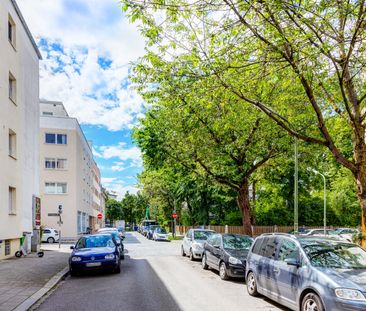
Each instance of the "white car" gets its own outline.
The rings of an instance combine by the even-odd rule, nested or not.
[[[160,240],[169,241],[168,237],[168,233],[166,232],[165,228],[164,228],[159,227],[154,230],[153,235],[152,237],[154,241]]]
[[[46,242],[51,243],[58,242],[59,238],[59,234],[57,230],[52,228],[44,228],[42,231],[42,242]]]
[[[210,236],[216,232],[212,230],[200,229],[190,229],[185,236],[182,243],[181,248],[181,255],[184,256],[189,256],[190,260],[201,259],[202,257],[203,249],[203,245]]]
[[[352,242],[354,236],[359,234],[360,233],[358,229],[348,228],[338,228],[334,231],[344,240],[350,242]]]

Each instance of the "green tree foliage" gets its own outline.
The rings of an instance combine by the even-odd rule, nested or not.
[[[225,89],[224,100],[212,100],[216,103],[228,102],[230,106],[237,99],[244,107],[248,104],[262,111],[267,121],[271,120],[289,134],[309,143],[324,147],[338,164],[349,170],[357,186],[355,193],[366,217],[366,168],[365,111],[366,87],[364,70],[365,58],[365,46],[364,29],[366,21],[365,1],[235,1],[185,1],[175,0],[160,2],[123,0],[123,9],[127,11],[132,21],[139,20],[142,34],[147,38],[147,45],[153,47],[144,59],[155,69],[155,74],[168,73],[171,79],[160,76],[156,79],[143,81],[143,72],[148,76],[152,73],[140,64],[136,68],[140,81],[140,90],[159,85],[165,90],[168,82],[174,90],[177,84],[184,84],[186,89],[193,86],[198,98],[208,105],[210,96],[221,93],[220,86]],[[181,113],[179,117],[185,121],[183,130],[195,128],[197,120],[185,119]],[[178,87],[173,105],[179,110],[177,99],[181,100],[182,87]],[[249,114],[236,111],[239,126]],[[214,165],[214,173],[223,168],[222,164],[209,162]],[[197,127],[194,133],[205,138]],[[184,100],[191,104],[191,99],[184,96]],[[353,207],[353,203],[343,200],[347,205]],[[214,150],[211,145],[206,151]],[[186,131],[189,144],[191,139]],[[167,100],[171,96],[168,91]],[[220,148],[222,153],[226,148]]]
[[[108,219],[113,222],[115,220],[120,220],[124,218],[123,209],[122,211],[122,206],[121,202],[118,201],[110,198],[108,198],[105,205],[107,219]]]

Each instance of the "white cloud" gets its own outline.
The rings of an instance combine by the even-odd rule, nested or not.
[[[126,192],[128,192],[131,194],[136,194],[139,190],[138,188],[134,186],[130,186],[124,185],[120,183],[111,183],[113,184],[108,184],[107,189],[107,190],[116,192],[117,194],[117,199],[120,200],[125,196]]]
[[[102,177],[101,180],[102,184],[109,184],[114,182],[118,179],[115,177]]]
[[[49,1],[17,0],[30,29],[37,40],[46,39],[41,41],[40,48],[44,59],[40,65],[41,82],[40,87],[40,98],[63,101],[70,116],[78,118],[80,123],[105,126],[109,130],[114,131],[126,128],[131,128],[141,114],[143,108],[141,98],[134,92],[127,89],[128,83],[127,79],[130,62],[135,60],[144,53],[144,41],[139,34],[136,26],[129,23],[120,10],[118,1],[112,0],[55,0]],[[98,62],[101,58],[108,61],[108,66],[101,66]]]
[[[121,141],[118,145],[104,146],[99,147],[99,153],[101,154],[102,158],[107,159],[117,158],[123,161],[114,163],[120,167],[124,164],[125,164],[125,161],[130,161],[130,167],[133,166],[141,166],[142,162],[141,154],[141,150],[137,147],[136,146],[130,147],[126,147],[126,143],[122,142]]]

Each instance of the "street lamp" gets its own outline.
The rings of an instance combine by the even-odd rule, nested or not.
[[[326,235],[326,179],[324,175],[318,171],[314,169],[311,169],[311,171],[318,175],[322,176],[324,184],[324,189],[323,193],[324,197],[323,202],[324,200],[324,214],[323,218],[324,224],[323,222],[324,228],[324,235]]]

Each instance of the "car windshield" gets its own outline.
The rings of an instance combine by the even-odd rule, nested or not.
[[[120,239],[119,233],[116,231],[104,231],[103,234],[110,234],[116,239]]]
[[[207,238],[211,236],[214,232],[210,231],[205,231],[201,230],[199,231],[194,231],[194,240],[207,240]]]
[[[166,234],[167,233],[165,229],[166,228],[158,228],[157,227],[156,232],[162,234]]]
[[[223,245],[224,249],[244,250],[245,250],[249,249],[253,241],[253,239],[249,237],[245,236],[233,235],[225,235],[227,236],[223,236]]]
[[[95,235],[97,236],[82,237],[77,243],[76,248],[91,248],[110,247],[115,247],[115,245],[113,241],[111,236],[105,235],[98,235],[100,236]]]
[[[325,240],[324,241],[314,240],[312,241],[306,240],[300,242],[304,250],[312,265],[316,267],[330,268],[351,269],[366,269],[366,253],[363,249],[356,245],[352,244]]]

